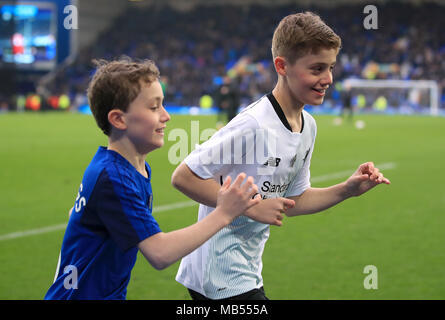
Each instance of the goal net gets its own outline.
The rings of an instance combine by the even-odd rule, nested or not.
[[[418,113],[435,115],[439,115],[440,99],[440,92],[439,87],[436,81],[424,80],[376,80],[354,79],[348,79],[343,81],[343,92],[348,98],[351,105],[361,110],[381,112],[407,114]]]

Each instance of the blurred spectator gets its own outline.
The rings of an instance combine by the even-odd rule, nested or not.
[[[219,110],[218,121],[225,124],[230,121],[236,116],[238,109],[240,105],[238,83],[236,80],[226,76],[223,83],[216,92],[215,98],[216,104]]]
[[[7,102],[5,101],[1,101],[0,99],[0,113],[5,113],[9,111],[9,106]]]

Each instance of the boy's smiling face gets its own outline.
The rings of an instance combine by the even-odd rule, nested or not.
[[[299,58],[292,64],[291,64],[283,58],[276,57],[279,59],[283,59],[284,67],[281,74],[286,82],[293,100],[296,104],[307,105],[318,105],[322,104],[327,88],[332,84],[333,80],[332,71],[335,64],[338,51],[337,49],[320,49],[318,53],[314,54],[307,54]]]
[[[164,129],[168,120],[170,120],[170,117],[163,105],[163,101],[164,97],[161,85],[157,80],[151,84],[141,83],[141,91],[134,101],[130,104],[125,115],[127,127],[127,136],[139,150],[142,153],[147,153],[164,145]]]

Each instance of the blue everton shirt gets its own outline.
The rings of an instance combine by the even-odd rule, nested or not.
[[[146,162],[146,168],[149,178],[144,177],[124,158],[119,154],[104,147],[100,147],[85,172],[64,237],[62,245],[59,264],[57,268],[55,281],[46,294],[45,299],[125,299],[127,287],[132,269],[135,263],[138,251],[137,244],[143,240],[161,231],[158,224],[152,215],[152,191],[150,182],[151,170]]]

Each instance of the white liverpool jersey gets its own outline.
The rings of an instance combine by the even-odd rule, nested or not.
[[[302,116],[302,132],[292,132],[281,108],[273,95],[269,94],[250,105],[204,143],[196,148],[184,161],[193,172],[203,179],[214,179],[221,184],[228,175],[234,180],[240,172],[244,172],[249,176],[253,176],[263,199],[281,197],[296,196],[302,194],[310,185],[310,163],[316,135],[316,123],[312,116],[303,109]],[[255,221],[245,216],[240,216],[197,249],[182,259],[176,278],[183,285],[211,299],[221,299],[238,295],[262,286],[262,256],[265,244],[269,236],[269,226]],[[213,211],[214,207],[210,207],[200,204],[198,220],[202,219]]]

